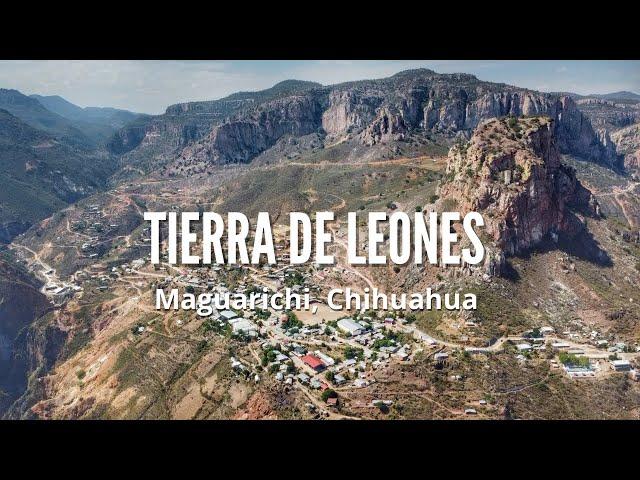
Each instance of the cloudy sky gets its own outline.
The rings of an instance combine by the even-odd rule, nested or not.
[[[604,93],[625,90],[640,93],[640,61],[345,61],[336,61],[0,61],[0,88],[14,88],[26,94],[59,95],[80,106],[107,106],[154,114],[163,112],[168,105],[184,101],[216,99],[237,91],[248,91],[266,88],[282,80],[294,78],[328,84],[361,79],[385,77],[409,68],[426,67],[442,73],[464,72],[473,74],[483,80],[506,83],[543,91],[569,91],[581,94]]]

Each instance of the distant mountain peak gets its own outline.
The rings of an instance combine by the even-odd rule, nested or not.
[[[95,142],[102,143],[107,139],[117,130],[123,127],[130,122],[139,117],[139,114],[123,110],[106,107],[80,107],[58,95],[43,96],[34,94],[29,97],[36,101],[47,110],[74,123],[74,125]]]
[[[301,80],[293,79],[288,79],[277,83],[269,89],[293,88],[306,87],[313,88],[318,87],[322,87],[323,85],[317,82]]]
[[[472,80],[478,80],[476,76],[471,74],[463,73],[452,73],[448,74],[444,73],[439,73],[427,68],[419,68],[415,69],[410,69],[399,72],[389,78],[395,79],[402,78],[422,78],[426,77],[445,78],[456,78]]]
[[[627,91],[619,91],[615,92],[602,94],[595,94],[587,95],[587,97],[595,98],[605,100],[611,101],[628,102],[640,102],[640,95],[633,92]]]
[[[401,71],[391,76],[391,78],[405,77],[416,76],[435,75],[439,75],[438,73],[430,69],[424,68],[418,68],[414,69],[409,69]]]

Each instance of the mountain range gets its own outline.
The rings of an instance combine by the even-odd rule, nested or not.
[[[319,143],[324,146],[334,144],[336,139],[353,141],[354,147],[394,144],[400,148],[416,142],[432,141],[448,144],[460,135],[467,138],[480,121],[493,117],[508,116],[547,115],[555,119],[560,149],[617,169],[623,169],[623,162],[611,141],[607,130],[596,130],[571,95],[548,94],[506,85],[481,81],[472,75],[460,74],[440,74],[422,69],[402,72],[386,79],[360,81],[328,86],[304,82],[287,81],[263,92],[237,94],[220,100],[176,105],[168,108],[165,114],[147,118],[119,131],[110,144],[111,151],[123,155],[123,167],[134,170],[140,168],[146,172],[160,168],[175,174],[204,169],[209,164],[247,163],[267,151],[284,138],[301,138],[317,134]]]
[[[480,122],[492,117],[542,115],[553,117],[559,150],[621,171],[638,165],[634,133],[610,135],[640,120],[640,110],[633,104],[613,105],[611,99],[635,100],[638,96],[630,91],[584,97],[571,94],[549,94],[502,84],[485,82],[466,74],[439,74],[429,70],[419,69],[399,73],[389,78],[351,82],[328,86],[306,81],[288,80],[258,92],[239,92],[218,100],[191,102],[168,106],[163,115],[144,115],[114,108],[80,107],[58,96],[24,95],[15,90],[0,89],[1,127],[3,155],[2,175],[8,185],[0,211],[0,240],[5,241],[63,205],[103,187],[110,177],[113,182],[149,173],[174,176],[206,171],[210,165],[273,161],[278,158],[293,157],[309,152],[327,155],[336,148],[346,157],[396,156],[448,148],[456,139],[467,138]],[[618,152],[615,138],[622,144]]]
[[[574,343],[577,334],[631,347],[640,330],[637,289],[640,280],[639,109],[629,94],[583,96],[538,92],[520,87],[482,81],[471,75],[412,70],[388,78],[327,85],[291,79],[259,92],[240,92],[223,98],[170,105],[162,115],[142,115],[114,109],[78,107],[59,97],[26,96],[14,90],[0,90],[0,234],[8,248],[0,250],[0,414],[13,418],[318,418],[326,411],[329,418],[404,418],[464,418],[469,407],[484,418],[636,418],[640,389],[603,368],[600,378],[574,382],[552,364],[558,352],[523,348],[531,331],[545,324]],[[367,371],[344,369],[339,406],[332,410],[296,371],[306,371],[292,353],[292,364],[272,365],[271,339],[283,348],[311,325],[289,334],[276,318],[258,320],[266,330],[261,347],[208,320],[176,312],[158,313],[149,301],[154,287],[252,289],[260,284],[278,289],[295,279],[319,295],[330,287],[379,288],[385,292],[472,291],[478,295],[478,311],[464,313],[425,311],[380,330],[377,341],[364,345],[340,334],[326,309],[314,345],[340,363],[356,355]],[[308,265],[261,269],[152,266],[146,260],[150,240],[142,211],[188,210],[241,211],[253,218],[258,211],[268,211],[277,231],[290,211],[335,211],[338,221],[331,223],[336,268]],[[444,268],[440,265],[350,265],[344,251],[346,212],[400,211],[410,214],[479,210],[487,221],[482,240],[488,252],[484,265]],[[307,371],[315,379],[337,387],[339,380]],[[393,360],[400,345],[411,361]],[[590,343],[571,344],[606,356]],[[435,362],[434,352],[447,351],[448,361]],[[390,399],[391,408],[380,408],[373,399]],[[248,310],[243,320],[259,322]],[[387,229],[381,250],[389,249]],[[17,293],[27,289],[28,303]]]

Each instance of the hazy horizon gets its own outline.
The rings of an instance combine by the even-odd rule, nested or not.
[[[418,68],[428,68],[440,73],[470,73],[482,80],[509,84],[545,92],[570,92],[583,95],[610,93],[620,91],[640,92],[640,61],[545,61],[533,60],[511,61],[465,61],[461,60],[443,61],[334,61],[328,60],[290,61],[73,61],[46,60],[42,61],[0,61],[0,88],[16,89],[26,95],[58,95],[70,102],[82,107],[113,107],[141,113],[158,114],[164,112],[167,106],[182,102],[218,99],[235,92],[261,90],[287,79],[314,81],[326,85],[351,81],[387,77],[404,70]]]

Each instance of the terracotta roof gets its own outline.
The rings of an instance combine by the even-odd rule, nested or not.
[[[316,369],[320,367],[324,367],[325,365],[318,357],[309,354],[302,357],[301,358],[302,361],[311,367],[311,368]]]

